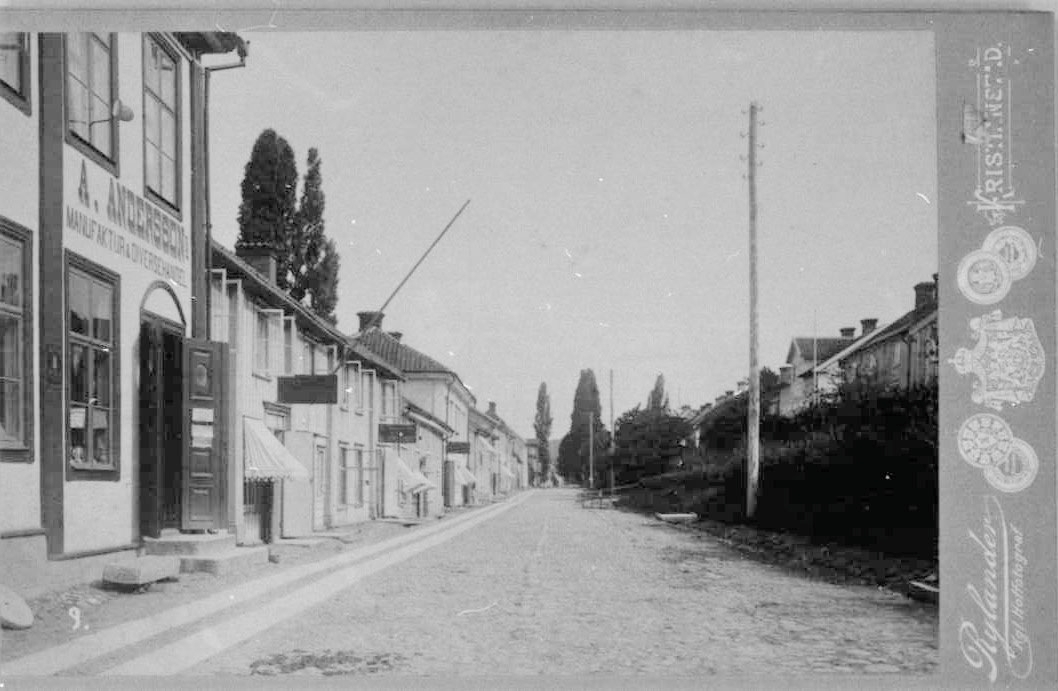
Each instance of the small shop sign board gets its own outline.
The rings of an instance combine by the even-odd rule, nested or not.
[[[379,424],[379,441],[382,443],[402,443],[413,442],[417,440],[417,429],[415,424]]]
[[[463,441],[449,441],[446,446],[446,449],[449,454],[469,454],[469,442]]]
[[[278,402],[284,404],[336,404],[338,400],[338,379],[336,374],[329,375],[305,375],[281,376],[277,378],[277,392]]]

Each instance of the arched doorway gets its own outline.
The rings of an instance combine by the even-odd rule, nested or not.
[[[176,294],[166,282],[158,281],[148,287],[141,302],[139,351],[139,520],[141,536],[160,538],[163,530],[180,530],[182,518],[183,463],[184,452],[183,435],[183,344],[186,331],[186,321]]]

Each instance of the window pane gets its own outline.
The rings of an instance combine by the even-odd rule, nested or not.
[[[92,409],[92,459],[95,464],[110,465],[110,447],[109,412],[97,409]]]
[[[0,236],[0,303],[20,307],[22,303],[22,282],[23,244]]]
[[[89,138],[93,147],[108,157],[112,156],[111,141],[111,122],[109,101],[106,101],[92,94],[91,98]]]
[[[0,32],[0,79],[20,95],[23,91],[21,66],[23,58],[24,45],[24,34],[13,32]]]
[[[145,53],[144,68],[144,85],[155,93],[159,93],[159,66],[158,61],[160,50],[157,45],[153,40],[148,40],[148,46]]]
[[[69,34],[65,42],[66,50],[67,66],[69,74],[76,76],[81,82],[87,84],[87,73],[84,52],[85,43],[87,36],[86,34]]]
[[[23,415],[21,393],[21,382],[12,380],[0,379],[0,445],[6,444],[10,445],[23,443],[23,436],[22,427]]]
[[[177,204],[176,193],[176,165],[174,159],[163,154],[160,161],[161,173],[161,187],[160,192],[162,197],[175,205]]]
[[[92,287],[92,306],[93,334],[96,339],[109,342],[112,338],[112,291],[110,287],[95,282]]]
[[[89,63],[91,76],[90,87],[94,95],[105,102],[108,109],[112,101],[110,97],[111,90],[110,75],[109,41],[103,42],[96,39],[89,42]]]
[[[69,278],[69,286],[68,303],[70,312],[69,319],[69,328],[71,333],[90,335],[89,324],[89,298],[90,294],[89,281],[79,273],[71,272]]]
[[[70,375],[69,386],[69,396],[71,401],[84,403],[88,402],[88,377],[87,350],[85,346],[71,343],[69,357],[69,371]]]
[[[88,129],[89,115],[87,86],[70,75],[67,81],[67,91],[68,125],[70,130],[86,141],[89,139]]]
[[[109,408],[112,400],[111,391],[111,352],[100,349],[92,349],[94,359],[93,380],[93,396],[96,400],[96,404],[105,408]]]
[[[266,372],[268,364],[268,328],[266,316],[261,313],[257,313],[256,318],[255,363],[256,370],[259,372]]]
[[[20,379],[23,367],[22,358],[22,341],[21,318],[14,315],[0,313],[0,378],[11,379]]]
[[[161,182],[158,150],[156,149],[154,145],[148,142],[145,147],[145,165],[146,183],[148,187],[157,192],[161,190]]]
[[[174,62],[166,52],[159,50],[160,80],[160,88],[158,93],[166,105],[175,110],[176,104],[176,67]]]
[[[86,448],[86,414],[87,410],[84,406],[76,405],[71,405],[69,425],[70,431],[70,460],[74,463],[85,463],[87,459]]]
[[[159,102],[153,96],[147,95],[144,100],[144,127],[145,137],[148,142],[157,146],[160,142]]]

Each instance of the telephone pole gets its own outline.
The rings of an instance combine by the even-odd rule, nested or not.
[[[757,263],[757,212],[756,185],[757,113],[760,107],[752,101],[749,108],[748,153],[749,243],[750,350],[748,418],[746,510],[747,517],[751,518],[755,515],[759,480],[759,420],[760,398],[758,362]]]
[[[594,424],[593,413],[589,412],[588,414],[589,438],[589,485],[590,489],[594,489],[594,451],[593,430]]]

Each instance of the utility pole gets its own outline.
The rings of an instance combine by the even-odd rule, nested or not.
[[[748,154],[749,244],[750,350],[748,418],[746,512],[747,517],[751,518],[755,515],[759,480],[759,418],[760,400],[758,358],[757,265],[757,212],[756,185],[757,113],[760,107],[752,101],[749,109]]]
[[[614,369],[610,367],[609,374],[609,495],[614,497],[614,446],[617,441],[617,430],[614,429]]]
[[[590,489],[594,489],[594,451],[593,430],[594,424],[593,413],[589,412],[588,414],[589,440],[589,485]]]

